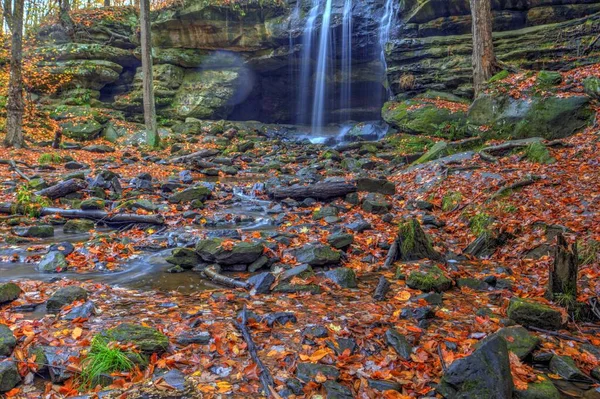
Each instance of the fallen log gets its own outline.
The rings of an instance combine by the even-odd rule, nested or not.
[[[350,193],[356,192],[357,188],[354,182],[338,181],[332,181],[330,182],[321,182],[314,184],[303,186],[299,185],[295,185],[288,187],[281,187],[273,189],[269,194],[272,198],[279,200],[290,198],[297,200],[303,200],[307,198],[313,198],[317,200],[326,200],[345,196]]]
[[[480,150],[486,153],[492,155],[495,153],[505,153],[514,149],[521,148],[525,148],[534,143],[539,142],[543,142],[543,138],[535,137],[531,138],[509,141],[498,145],[490,146],[486,147]]]
[[[376,301],[381,301],[385,300],[385,298],[390,288],[390,282],[383,276],[381,276],[378,283],[373,295],[373,299]]]
[[[204,268],[203,272],[211,281],[217,284],[229,287],[238,288],[248,289],[251,285],[249,283],[237,280],[233,278],[225,276],[221,274],[214,268],[209,267],[205,269]]]
[[[55,215],[69,219],[88,219],[104,223],[108,225],[115,225],[136,223],[137,224],[147,224],[160,225],[164,224],[164,219],[159,215],[142,215],[125,213],[119,214],[110,214],[106,212],[97,210],[62,209],[58,208],[45,207],[40,209],[40,216],[50,216]],[[7,214],[19,213],[18,206],[11,204],[0,204],[0,213]]]
[[[247,349],[253,362],[257,365],[260,373],[259,377],[263,387],[264,395],[268,397],[275,397],[273,388],[274,382],[270,372],[262,362],[258,355],[257,348],[247,327],[247,309],[245,304],[241,314],[242,322],[234,321],[234,324],[238,330],[242,333],[243,338],[247,345]]]
[[[59,198],[64,197],[69,194],[79,191],[86,188],[88,184],[84,181],[79,179],[70,179],[39,191],[35,193],[36,195],[43,196],[47,197],[53,200]]]
[[[16,161],[11,160],[10,163],[10,168],[14,171],[21,177],[28,182],[32,181],[31,180],[28,176],[23,173],[17,166],[15,162]]]

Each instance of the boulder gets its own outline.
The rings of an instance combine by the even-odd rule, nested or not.
[[[556,387],[548,378],[544,380],[539,382],[532,383],[528,383],[527,388],[523,390],[516,388],[513,394],[513,399],[560,399],[561,397],[560,393]]]
[[[431,268],[414,271],[409,274],[406,279],[406,285],[411,288],[420,290],[426,292],[434,291],[437,292],[441,292],[446,291],[452,288],[453,282],[451,279],[445,276],[441,269],[437,267],[431,267]]]
[[[200,257],[194,250],[187,248],[176,248],[172,250],[171,256],[166,258],[166,260],[168,263],[182,267],[184,269],[192,269],[198,265],[201,261]]]
[[[328,271],[324,273],[325,277],[333,282],[343,288],[357,288],[358,287],[355,271],[349,268],[341,267]]]
[[[354,236],[351,234],[339,232],[331,235],[327,237],[327,243],[332,247],[336,249],[343,249],[349,247],[354,241]]]
[[[339,264],[341,257],[341,253],[331,248],[330,246],[321,244],[306,244],[301,248],[295,250],[294,254],[298,262],[307,264],[311,266],[316,266],[335,265]]]
[[[8,326],[4,325],[5,324],[0,324],[0,356],[5,357],[10,357],[15,347],[17,342],[15,337],[13,333]]]
[[[150,354],[154,353],[161,354],[167,350],[169,343],[169,339],[159,331],[153,328],[135,324],[123,323],[111,329],[102,332],[101,335],[106,339],[124,344],[130,343],[135,345],[141,351],[146,354]]]
[[[398,332],[394,328],[390,328],[385,332],[385,337],[387,344],[393,348],[400,357],[404,360],[409,360],[412,353],[412,345],[407,341],[406,337]]]
[[[67,221],[63,227],[64,233],[71,233],[75,234],[82,233],[86,233],[95,228],[95,222],[91,220],[83,219],[72,219]]]
[[[510,327],[506,327],[502,328],[482,341],[479,345],[496,336],[500,336],[506,340],[508,350],[514,353],[522,360],[526,358],[539,344],[540,340],[538,337],[531,333],[523,327],[519,326],[514,326]]]
[[[86,290],[80,287],[76,286],[68,286],[59,289],[47,300],[46,304],[46,308],[48,312],[55,313],[59,312],[63,306],[67,305],[79,300],[87,300],[88,294]]]
[[[169,202],[174,203],[188,203],[197,200],[203,202],[207,200],[211,196],[211,191],[208,187],[202,186],[195,186],[197,187],[192,187],[172,195],[169,198]]]
[[[567,137],[583,129],[589,122],[592,114],[589,104],[589,98],[585,96],[558,97],[554,96],[525,98],[515,99],[507,95],[491,95],[485,94],[476,99],[469,110],[468,117],[470,123],[479,126],[490,126],[495,135],[516,139],[534,137],[542,137],[546,139],[558,139]]]
[[[572,358],[568,356],[564,356],[554,355],[551,360],[549,367],[551,372],[560,376],[564,379],[570,381],[578,381],[588,383],[593,383],[593,381],[578,368]]]
[[[80,206],[82,210],[104,210],[105,206],[105,202],[103,199],[99,198],[92,197],[81,202]]]
[[[7,392],[14,388],[21,382],[21,378],[15,363],[9,360],[0,361],[0,392]]]
[[[428,99],[420,98],[414,98],[414,99],[398,102],[393,101],[385,103],[382,110],[382,117],[386,122],[400,131],[406,133],[433,136],[437,135],[442,137],[448,131],[453,130],[451,139],[463,138],[466,133],[467,125],[466,111],[441,107]],[[460,105],[462,110],[463,104]]]
[[[37,270],[44,273],[59,273],[67,270],[68,264],[66,259],[62,252],[58,251],[51,251],[43,256],[39,262],[37,266]]]
[[[483,344],[467,357],[459,359],[453,362],[443,376],[438,387],[439,392],[446,398],[450,399],[459,398],[482,399],[512,399],[514,386],[510,368],[509,355],[506,342],[501,336],[496,336]]]
[[[14,234],[20,237],[39,238],[48,238],[54,236],[54,227],[50,225],[33,225],[35,226],[19,227],[14,227],[12,230]]]
[[[296,374],[297,378],[305,382],[311,381],[318,375],[316,374],[321,374],[330,379],[336,380],[340,376],[340,372],[337,368],[333,366],[320,364],[310,363],[300,363],[297,365]]]
[[[600,78],[596,77],[588,77],[583,81],[584,91],[587,95],[594,99],[600,99]]]
[[[545,329],[555,330],[559,329],[563,325],[563,321],[561,312],[549,306],[526,299],[514,297],[510,300],[507,312],[508,317],[518,323],[524,326],[532,326]]]
[[[22,291],[20,287],[14,283],[10,282],[8,283],[0,284],[0,305],[6,303],[10,302],[18,298]]]
[[[375,193],[370,193],[362,200],[362,209],[366,212],[374,214],[383,214],[388,212],[392,208],[392,204],[388,201],[383,194]]]
[[[224,245],[225,240],[217,238],[212,239],[201,240],[197,243],[195,251],[204,262],[213,262],[222,265],[247,265],[251,264],[259,258],[264,253],[264,244],[257,242],[251,242],[233,241],[231,247]]]
[[[396,192],[396,187],[394,183],[388,180],[383,178],[379,179],[375,178],[357,178],[356,183],[357,191],[362,192],[378,193],[386,195],[394,195]]]

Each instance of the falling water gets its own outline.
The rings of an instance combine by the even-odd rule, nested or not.
[[[352,83],[352,34],[353,30],[352,11],[352,0],[346,0],[344,5],[342,31],[342,47],[341,68],[342,88],[341,86],[340,109],[344,111],[340,114],[340,123],[348,120],[350,116]]]
[[[315,74],[315,91],[313,100],[312,117],[312,121],[311,126],[313,134],[318,133],[324,125],[325,104],[327,92],[327,70],[329,62],[329,55],[331,44],[330,36],[331,8],[332,0],[327,0],[323,14],[318,51],[317,66]]]
[[[381,57],[380,55],[383,70],[384,80],[388,93],[388,97],[391,96],[391,90],[388,83],[387,78],[387,65],[386,56],[385,52],[386,46],[390,38],[390,32],[393,25],[395,21],[395,13],[394,0],[386,0],[384,11],[379,30],[379,44],[381,48]]]
[[[320,0],[312,0],[312,7],[307,18],[307,21],[304,30],[302,44],[302,50],[300,70],[300,81],[298,101],[297,118],[297,124],[306,124],[310,121],[308,119],[309,111],[308,109],[311,90],[311,80],[312,62],[311,58],[313,39],[313,34],[316,20],[319,14],[320,4]]]

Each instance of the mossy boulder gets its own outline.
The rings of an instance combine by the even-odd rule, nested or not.
[[[68,267],[67,261],[63,253],[59,251],[51,251],[43,256],[39,262],[37,266],[37,270],[43,273],[58,273],[66,271]]]
[[[202,186],[197,186],[195,187],[191,187],[180,192],[174,194],[169,197],[169,202],[174,203],[188,203],[197,200],[203,202],[207,200],[211,196],[211,191],[208,187]]]
[[[191,269],[198,265],[201,261],[200,257],[194,250],[187,248],[175,248],[172,252],[171,256],[166,258],[167,262],[174,265],[180,266],[184,269]]]
[[[72,119],[59,122],[62,130],[66,137],[76,140],[81,141],[91,140],[99,136],[103,128],[103,125],[93,119]]]
[[[341,253],[327,245],[321,244],[306,244],[301,248],[297,249],[294,254],[298,262],[307,264],[313,266],[317,266],[334,265],[339,264],[341,257]]]
[[[197,243],[195,250],[199,257],[206,262],[213,262],[222,265],[247,265],[251,264],[259,258],[264,253],[264,245],[259,242],[252,242],[234,241],[232,245],[226,244],[224,239],[217,238],[212,239],[202,240]]]
[[[518,323],[524,326],[532,326],[545,329],[555,330],[559,329],[563,325],[563,321],[561,312],[547,305],[535,302],[531,300],[517,297],[514,297],[510,300],[507,312],[508,317]]]
[[[94,197],[82,201],[79,207],[83,210],[104,210],[105,206],[105,202],[103,199]]]
[[[592,113],[589,104],[589,98],[585,96],[558,97],[554,96],[525,98],[515,99],[507,95],[497,95],[485,94],[477,98],[470,107],[468,115],[469,122],[473,125],[491,127],[491,134],[503,138],[510,138],[517,139],[521,138],[540,137],[547,139],[558,139],[570,136],[582,129],[589,123]]]
[[[54,227],[50,225],[33,225],[35,226],[17,227],[12,228],[12,233],[20,237],[39,238],[48,238],[54,236]]]
[[[586,383],[592,383],[593,381],[585,374],[578,368],[575,362],[572,358],[568,356],[564,356],[554,355],[551,360],[549,367],[551,372],[558,375],[564,379],[570,381],[578,381]]]
[[[95,224],[94,221],[85,219],[74,219],[67,221],[63,227],[63,232],[73,234],[86,233],[95,228]]]
[[[46,304],[46,308],[48,312],[54,313],[59,312],[62,307],[69,304],[79,300],[87,300],[88,294],[86,290],[80,287],[76,286],[69,286],[58,289],[47,301]]]
[[[411,272],[406,279],[406,283],[408,287],[426,292],[434,291],[437,292],[441,292],[446,291],[452,288],[453,282],[450,278],[446,277],[441,269],[435,266],[428,269],[415,271]]]
[[[543,379],[545,380],[527,384],[527,388],[523,390],[516,388],[513,394],[513,399],[560,399],[561,397],[560,393],[554,384],[548,379]]]
[[[17,342],[15,337],[9,327],[3,324],[0,324],[0,356],[8,357],[12,355],[12,352],[15,347]]]
[[[9,360],[0,361],[0,392],[7,392],[14,388],[21,382],[21,378],[15,362]]]
[[[161,354],[167,350],[169,343],[169,338],[156,329],[140,325],[127,323],[123,323],[111,329],[102,332],[100,335],[110,341],[117,342],[124,344],[134,344],[141,351],[146,354],[150,354],[154,353]]]
[[[482,341],[479,345],[480,345],[495,336],[499,336],[505,339],[507,343],[508,350],[514,353],[522,360],[526,358],[540,343],[540,339],[523,327],[519,326],[508,327],[502,328],[492,335]]]
[[[456,138],[458,138],[466,133],[466,112],[462,111],[457,111],[453,109],[441,107],[427,99],[418,98],[399,102],[391,101],[384,104],[382,111],[382,117],[386,122],[400,131],[405,133],[427,135],[432,136],[439,135],[443,135],[444,131],[452,127],[456,132]]]
[[[0,284],[0,304],[11,302],[19,297],[22,291],[20,287],[16,283],[8,282],[10,283]]]
[[[341,267],[325,272],[325,277],[341,287],[342,288],[355,288],[358,286],[356,277],[356,273],[350,268]]]
[[[595,99],[600,99],[600,78],[596,77],[588,77],[583,81],[584,91],[587,95]]]
[[[543,70],[538,72],[537,79],[537,83],[541,85],[546,87],[559,85],[562,81],[562,76],[559,72],[553,71],[547,71]]]
[[[362,209],[366,212],[374,214],[383,214],[388,212],[392,208],[392,204],[388,201],[383,194],[375,193],[370,193],[365,196],[362,202]]]

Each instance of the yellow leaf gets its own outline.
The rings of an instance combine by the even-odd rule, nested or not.
[[[331,353],[331,349],[327,349],[323,348],[325,349],[320,349],[313,353],[309,358],[312,362],[316,362],[320,360]]]
[[[410,292],[406,291],[401,291],[394,297],[397,299],[401,301],[408,301],[411,297],[411,296]]]
[[[72,338],[76,340],[80,338],[83,332],[82,328],[78,327],[77,327],[72,331],[71,336]]]

